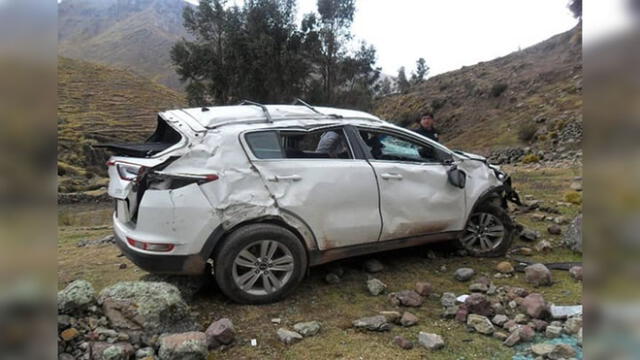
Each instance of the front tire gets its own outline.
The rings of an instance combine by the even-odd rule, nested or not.
[[[495,204],[488,202],[478,206],[470,216],[463,235],[458,240],[458,245],[474,256],[485,257],[495,257],[504,256],[512,245],[515,232],[513,222],[505,209]]]
[[[251,224],[236,230],[227,237],[221,247],[217,252],[214,260],[215,268],[215,278],[222,292],[233,301],[245,304],[263,304],[275,302],[289,295],[303,279],[307,266],[306,251],[300,240],[290,231],[282,227],[271,224]]]

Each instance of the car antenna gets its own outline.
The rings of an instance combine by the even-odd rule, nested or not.
[[[273,123],[273,121],[267,107],[265,105],[251,101],[247,100],[243,100],[239,105],[252,105],[260,107],[263,111],[269,123]]]

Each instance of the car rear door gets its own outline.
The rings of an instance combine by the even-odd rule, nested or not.
[[[453,186],[448,181],[447,171],[451,166],[443,164],[443,159],[448,157],[446,151],[399,132],[369,128],[359,128],[362,145],[369,154],[369,161],[375,170],[380,190],[380,207],[383,225],[380,241],[452,231],[463,230],[465,219],[465,201],[464,190]]]
[[[281,209],[297,216],[309,225],[314,233],[320,250],[342,247],[377,241],[381,230],[381,220],[378,205],[378,188],[373,170],[365,158],[356,159],[346,136],[344,127],[337,126],[312,129],[295,128],[249,132],[244,134],[243,141],[248,150],[249,157],[262,176]],[[333,146],[327,143],[326,139],[334,139]]]

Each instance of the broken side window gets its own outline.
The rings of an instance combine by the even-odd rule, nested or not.
[[[440,150],[432,146],[427,145],[412,141],[408,139],[387,133],[377,131],[361,130],[360,134],[373,158],[379,160],[416,162],[429,163],[442,162],[444,155]]]
[[[262,131],[260,132],[255,132],[247,134],[245,138],[255,156],[260,159],[280,159],[285,157],[280,144],[280,139],[277,131]]]
[[[333,129],[321,130],[310,132],[282,132],[281,135],[286,157],[292,159],[314,158],[327,159],[352,159],[353,157],[349,148],[343,129]]]

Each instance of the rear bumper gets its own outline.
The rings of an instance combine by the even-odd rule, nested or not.
[[[116,243],[122,253],[138,267],[150,273],[172,274],[191,275],[198,275],[204,272],[206,265],[206,260],[200,254],[188,255],[174,255],[150,254],[138,252],[131,248],[121,236],[116,232],[114,232]]]

